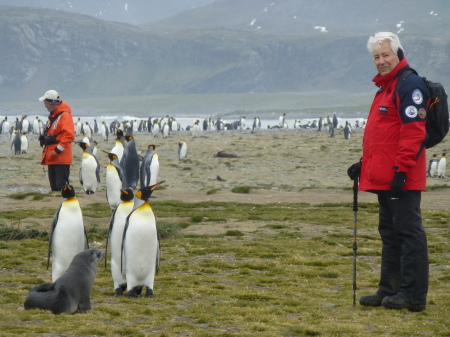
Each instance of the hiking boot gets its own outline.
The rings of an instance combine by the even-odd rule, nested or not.
[[[400,310],[401,309],[408,309],[409,311],[416,312],[420,312],[426,309],[426,304],[423,305],[413,304],[407,301],[400,296],[399,295],[395,295],[393,296],[389,296],[385,297],[382,301],[382,305],[387,308]]]
[[[361,296],[359,301],[361,305],[366,306],[378,307],[382,305],[383,297],[375,293],[376,294],[367,295],[363,295]]]

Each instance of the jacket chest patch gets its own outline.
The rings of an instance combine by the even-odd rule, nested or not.
[[[388,115],[388,107],[384,106],[380,106],[379,109],[379,110],[378,114],[381,115]]]

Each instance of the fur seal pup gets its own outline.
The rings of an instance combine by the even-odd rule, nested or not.
[[[53,283],[45,283],[32,288],[24,303],[25,310],[34,309],[50,310],[54,314],[84,312],[91,309],[90,297],[96,274],[98,265],[105,253],[98,249],[89,249],[76,254],[67,270]]]

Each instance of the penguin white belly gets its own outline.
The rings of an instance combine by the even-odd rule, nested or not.
[[[52,252],[52,278],[53,282],[63,274],[71,263],[74,256],[85,249],[86,242],[82,213],[77,199],[69,199],[63,202],[59,213],[58,220],[53,233],[51,246]]]
[[[434,177],[436,175],[437,171],[437,162],[438,161],[434,160],[431,165],[430,172],[431,177]]]
[[[116,168],[112,164],[108,164],[106,172],[106,189],[107,199],[111,209],[116,209],[118,205],[122,202],[120,198],[122,183]]]
[[[150,186],[156,184],[158,178],[159,168],[159,161],[157,153],[156,152],[153,156],[152,163],[151,161],[150,168],[150,182],[149,184]]]
[[[132,201],[125,201],[119,205],[116,211],[113,225],[110,236],[111,258],[111,272],[113,279],[114,285],[114,289],[118,288],[122,285],[126,284],[126,260],[124,255],[122,258],[122,244],[123,232],[125,225],[127,217],[133,208],[134,202]]]
[[[111,151],[111,153],[113,153],[117,155],[119,162],[120,162],[123,156],[124,147],[123,147],[122,143],[119,142],[121,141],[116,141],[116,144]]]
[[[179,160],[182,160],[186,158],[187,154],[187,147],[186,143],[183,143],[181,146],[179,156]]]
[[[444,178],[445,174],[446,166],[446,160],[445,158],[441,158],[438,163],[437,167],[437,171],[438,177]]]
[[[90,191],[95,192],[98,184],[96,173],[97,167],[97,163],[94,156],[84,152],[82,162],[81,171],[83,182],[83,186],[85,191]]]
[[[127,290],[129,291],[133,288],[139,286],[145,286],[153,290],[154,279],[156,271],[158,251],[158,244],[156,223],[154,215],[149,205],[145,204],[133,212],[129,219],[129,226],[127,230],[124,245],[124,254],[126,258],[126,270]]]

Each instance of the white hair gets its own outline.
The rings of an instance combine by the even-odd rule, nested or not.
[[[390,46],[392,51],[397,54],[399,49],[404,50],[400,42],[399,38],[395,33],[389,32],[378,32],[373,36],[369,37],[368,44],[367,42],[367,47],[370,53],[373,54],[373,52],[379,49],[382,42],[386,41],[387,39],[390,43]]]

